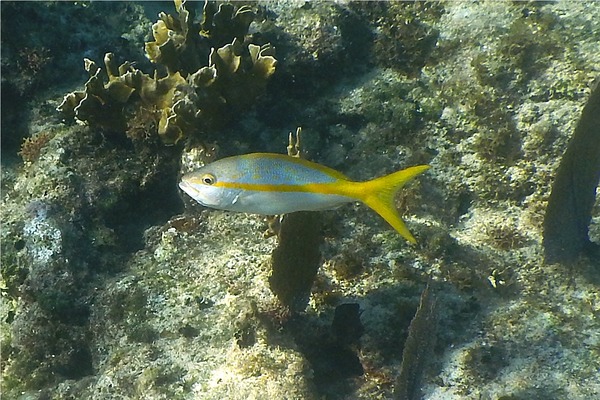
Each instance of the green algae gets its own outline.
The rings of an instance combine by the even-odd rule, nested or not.
[[[423,67],[431,61],[439,34],[438,30],[434,26],[444,11],[443,4],[438,2],[394,2],[387,3],[379,2],[376,7],[360,5],[354,5],[360,13],[371,14],[369,20],[375,24],[376,33],[372,50],[376,62],[382,67],[396,69],[408,75],[418,75]]]

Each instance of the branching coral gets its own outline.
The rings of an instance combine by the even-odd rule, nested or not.
[[[107,53],[104,60],[106,80],[101,75],[101,69],[92,61],[85,58],[85,67],[90,76],[84,90],[67,94],[58,108],[68,118],[75,118],[90,125],[100,126],[115,131],[126,131],[132,137],[149,135],[156,131],[165,144],[176,143],[184,137],[197,134],[223,120],[229,112],[237,112],[251,105],[262,92],[268,79],[275,71],[274,49],[269,43],[262,46],[250,43],[246,36],[255,13],[246,5],[236,10],[232,4],[221,4],[216,12],[213,3],[205,2],[203,21],[199,23],[194,21],[194,9],[183,0],[175,0],[178,17],[162,13],[158,22],[153,25],[153,33],[155,41],[146,43],[147,57],[156,64],[166,67],[166,76],[159,77],[156,71],[152,77],[135,68],[131,63],[126,62],[116,67],[112,53]],[[202,65],[207,57],[208,65]]]

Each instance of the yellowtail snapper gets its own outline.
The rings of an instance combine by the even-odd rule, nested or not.
[[[266,153],[256,153],[225,158],[209,164],[183,176],[179,184],[180,188],[200,204],[212,208],[240,212],[270,215],[289,213],[299,211],[309,211],[331,209],[348,202],[360,201],[374,210],[411,243],[416,243],[415,239],[406,227],[394,205],[395,194],[408,181],[431,167],[427,165],[415,166],[378,178],[362,182],[352,181],[340,172],[325,166],[305,160],[285,155]]]

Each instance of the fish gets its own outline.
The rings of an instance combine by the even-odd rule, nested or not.
[[[285,214],[300,211],[316,211],[336,208],[346,203],[360,201],[375,211],[409,242],[415,244],[416,240],[405,225],[394,205],[394,199],[397,192],[410,180],[429,169],[430,165],[416,165],[381,177],[366,181],[354,181],[332,168],[300,158],[274,153],[253,153],[220,159],[182,176],[179,185],[180,189],[201,205],[216,209],[256,214],[272,215]]]

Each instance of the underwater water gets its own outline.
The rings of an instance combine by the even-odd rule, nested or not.
[[[518,2],[371,2],[333,1],[178,2],[1,2],[1,161],[0,394],[3,399],[582,399],[600,398],[600,236],[598,90],[593,90],[600,74],[600,4],[594,1]],[[393,204],[417,243],[412,244],[368,206],[356,200],[332,209],[272,216],[224,211],[201,206],[177,186],[184,174],[222,158],[257,152],[295,155],[321,165],[301,173],[286,163],[273,173],[274,179],[325,179],[366,181],[417,165],[432,166],[400,189]],[[316,197],[300,195],[262,199],[303,203]],[[559,198],[557,212],[546,214],[551,193]],[[366,185],[355,199],[369,199]]]

